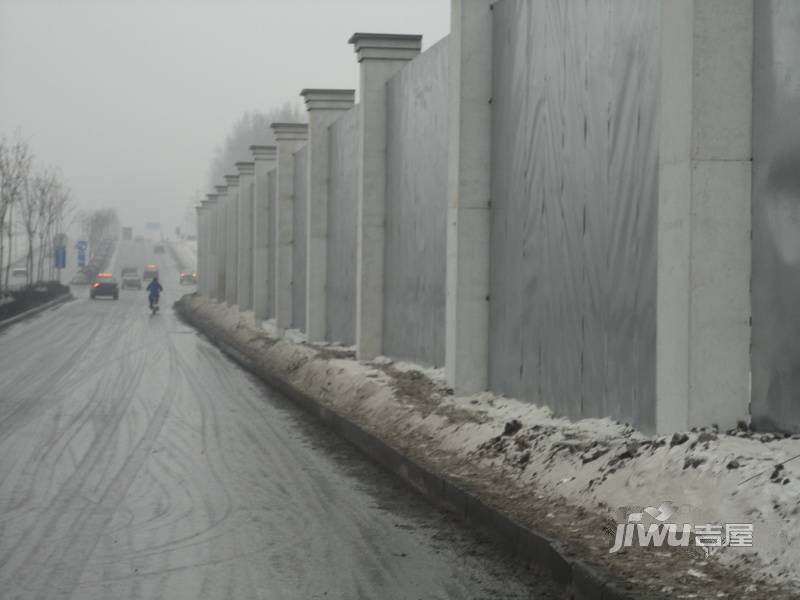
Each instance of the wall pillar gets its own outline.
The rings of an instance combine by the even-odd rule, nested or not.
[[[239,181],[238,220],[237,297],[238,308],[243,311],[252,309],[253,274],[252,269],[252,234],[253,194],[254,162],[237,162],[235,165],[238,171]]]
[[[354,105],[354,90],[338,89],[304,89],[300,95],[304,97],[308,112],[308,158],[307,189],[308,203],[307,210],[306,321],[306,331],[309,341],[320,341],[325,339],[327,328],[327,273],[328,179],[329,141],[328,130],[331,124]]]
[[[213,187],[217,192],[217,286],[217,294],[216,301],[225,303],[226,276],[228,268],[228,186],[224,185],[220,185]]]
[[[221,302],[225,302],[227,259],[227,186],[214,186],[217,194],[216,219],[216,237],[217,260],[216,269],[215,300]]]
[[[421,51],[421,35],[407,35],[356,33],[348,40],[354,47],[360,67],[359,111],[360,121],[359,144],[358,222],[356,334],[357,358],[362,360],[374,358],[383,351],[383,288],[385,235],[386,131],[386,115],[387,109],[386,82]]]
[[[299,123],[272,123],[272,127],[276,141],[277,182],[276,184],[275,217],[276,254],[275,259],[275,316],[276,326],[279,332],[292,327],[292,291],[294,236],[294,154],[307,139],[307,125]]]
[[[445,370],[449,385],[461,393],[474,393],[488,388],[489,291],[491,152],[492,38],[492,0],[452,0],[449,75],[449,139],[446,294],[446,329]]]
[[[196,230],[197,232],[197,263],[196,267],[197,283],[197,292],[206,297],[208,293],[204,290],[205,284],[203,274],[205,270],[207,234],[206,230],[209,206],[207,201],[203,200],[200,204],[196,206],[197,220]]]
[[[656,430],[665,433],[715,423],[725,430],[748,418],[749,393],[750,297],[750,238],[753,0],[662,0],[657,295]]]
[[[269,278],[269,243],[272,233],[269,229],[270,217],[270,209],[267,182],[267,174],[275,166],[276,146],[255,146],[250,147],[254,162],[253,209],[253,308],[256,324],[269,318],[268,309],[268,285],[273,285]]]
[[[238,280],[238,206],[239,202],[238,175],[225,175],[227,189],[226,194],[226,262],[225,285],[225,301],[228,306],[233,306],[237,303]]]
[[[202,246],[205,240],[205,237],[202,232],[205,208],[202,204],[195,205],[196,218],[197,244],[197,264],[196,266],[198,274],[200,273],[203,259],[203,248]],[[202,295],[202,282],[198,276],[197,292]]]

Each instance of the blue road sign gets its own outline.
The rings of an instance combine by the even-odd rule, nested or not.
[[[54,267],[58,269],[66,268],[66,246],[54,246]]]
[[[78,267],[81,268],[86,265],[86,250],[88,243],[84,240],[80,240],[76,242],[77,255],[77,259]]]

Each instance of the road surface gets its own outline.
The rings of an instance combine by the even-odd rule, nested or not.
[[[88,288],[73,288],[78,299],[7,329],[0,336],[0,598],[136,599],[276,599],[553,598],[550,587],[499,554],[497,549],[420,499],[286,400],[240,369],[172,313],[172,302],[193,288],[177,286],[178,273],[168,255],[151,255],[146,244],[122,241],[113,269],[159,261],[165,290],[158,316],[147,311],[145,292],[122,290],[119,301],[88,299]]]

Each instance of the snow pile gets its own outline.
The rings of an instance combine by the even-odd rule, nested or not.
[[[744,428],[722,434],[710,428],[667,436],[647,437],[627,426],[605,419],[588,419],[574,422],[554,417],[550,410],[513,400],[485,394],[468,398],[443,397],[438,413],[464,412],[472,416],[462,422],[452,419],[428,419],[419,424],[431,434],[441,438],[443,446],[511,472],[520,486],[534,485],[540,493],[556,496],[591,510],[602,506],[616,522],[623,522],[632,508],[656,507],[669,500],[680,508],[670,522],[700,524],[752,523],[754,527],[753,550],[728,548],[717,556],[727,563],[749,562],[748,553],[755,554],[769,574],[784,578],[800,578],[794,567],[800,562],[800,458],[800,438],[751,433]]]
[[[680,507],[671,522],[701,524],[753,523],[754,531],[753,549],[725,548],[712,558],[758,577],[766,575],[789,584],[800,579],[795,567],[800,561],[800,436],[755,434],[742,427],[729,433],[706,429],[667,436],[646,436],[627,425],[607,419],[587,419],[575,422],[554,416],[549,409],[487,393],[454,397],[441,369],[428,369],[382,357],[370,362],[354,361],[351,349],[337,349],[327,344],[307,344],[299,331],[277,340],[273,322],[255,325],[251,313],[244,314],[193,295],[181,300],[208,332],[256,358],[260,367],[285,379],[296,388],[355,421],[404,452],[430,460],[458,480],[475,479],[481,467],[502,476],[509,497],[538,498],[555,506],[558,501],[583,513],[602,514],[610,520],[623,521],[631,511],[670,502]],[[612,538],[599,534],[595,550],[606,556]],[[691,567],[702,574],[706,562],[699,561]],[[522,514],[529,506],[516,506],[515,514]]]

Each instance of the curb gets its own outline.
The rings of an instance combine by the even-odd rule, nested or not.
[[[0,321],[0,330],[5,328],[58,305],[67,301],[74,299],[73,293],[69,292],[46,303],[14,316],[4,320]]]
[[[401,479],[433,503],[452,512],[473,526],[487,533],[507,551],[546,572],[565,592],[565,598],[572,600],[634,600],[634,597],[624,592],[613,582],[586,563],[570,557],[570,552],[557,541],[516,522],[460,487],[446,476],[433,472],[402,454],[368,431],[307,395],[276,374],[259,367],[255,361],[222,339],[212,337],[215,332],[210,328],[206,329],[176,301],[176,313],[201,333],[231,359],[276,390],[322,421],[340,436],[352,444],[368,457]]]

